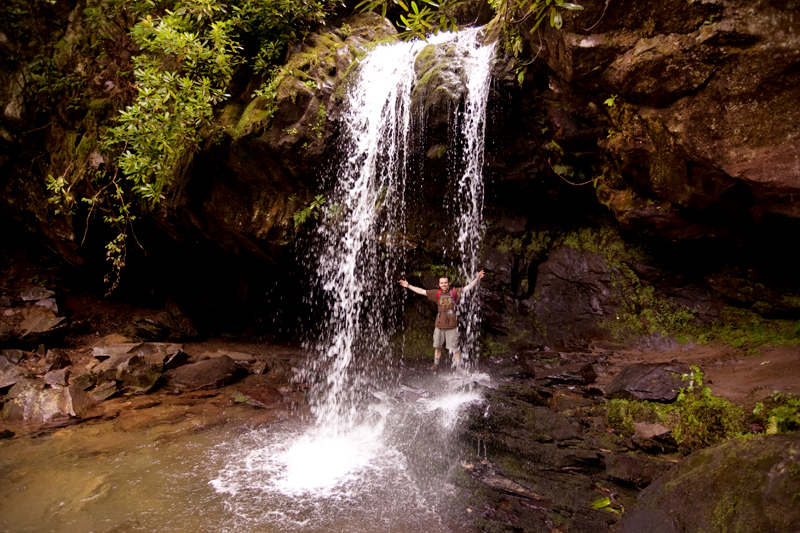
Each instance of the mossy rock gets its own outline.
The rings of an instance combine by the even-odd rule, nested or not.
[[[417,116],[425,116],[435,124],[447,123],[450,119],[450,115],[456,112],[459,104],[466,92],[466,74],[463,63],[465,52],[461,50],[453,43],[430,44],[419,53],[415,63],[415,70],[419,79],[412,92],[412,108]]]
[[[669,533],[702,531],[709,533],[769,533],[779,531],[795,531],[800,520],[800,433],[784,435],[759,436],[732,440],[696,453],[688,457],[674,469],[645,489],[638,499],[638,505],[627,513],[617,526],[617,533],[630,533],[656,530],[642,525],[661,524],[659,532]]]

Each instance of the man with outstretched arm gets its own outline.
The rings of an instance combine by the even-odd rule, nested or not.
[[[437,303],[438,309],[435,325],[433,340],[435,354],[434,364],[429,368],[433,371],[438,369],[440,361],[442,348],[444,346],[453,353],[453,366],[457,366],[460,361],[460,351],[458,345],[458,334],[456,310],[456,305],[464,293],[470,291],[485,274],[482,269],[473,280],[463,288],[450,288],[449,277],[440,277],[438,283],[439,289],[426,290],[409,284],[405,279],[399,280],[400,285],[418,294],[425,296]]]

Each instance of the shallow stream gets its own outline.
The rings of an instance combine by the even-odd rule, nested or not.
[[[254,427],[245,424],[247,411],[227,420],[223,411],[219,420],[197,423],[184,416],[127,431],[117,420],[91,422],[32,437],[0,441],[0,530],[11,532],[132,532],[137,531],[302,532],[433,532],[470,531],[466,507],[449,481],[459,465],[459,450],[450,437],[464,406],[480,399],[466,384],[486,376],[459,377],[447,373],[438,376],[418,375],[404,379],[394,390],[375,395],[367,422],[344,434],[327,433],[301,416],[287,415]]]

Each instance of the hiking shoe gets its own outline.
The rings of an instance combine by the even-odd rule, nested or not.
[[[439,365],[438,364],[434,364],[429,367],[429,370],[434,372],[438,370],[439,369]]]

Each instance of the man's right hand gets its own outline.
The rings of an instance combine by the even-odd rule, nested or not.
[[[409,287],[409,282],[408,284],[407,280],[402,279],[398,281],[400,282],[399,283],[402,287],[407,288]]]

